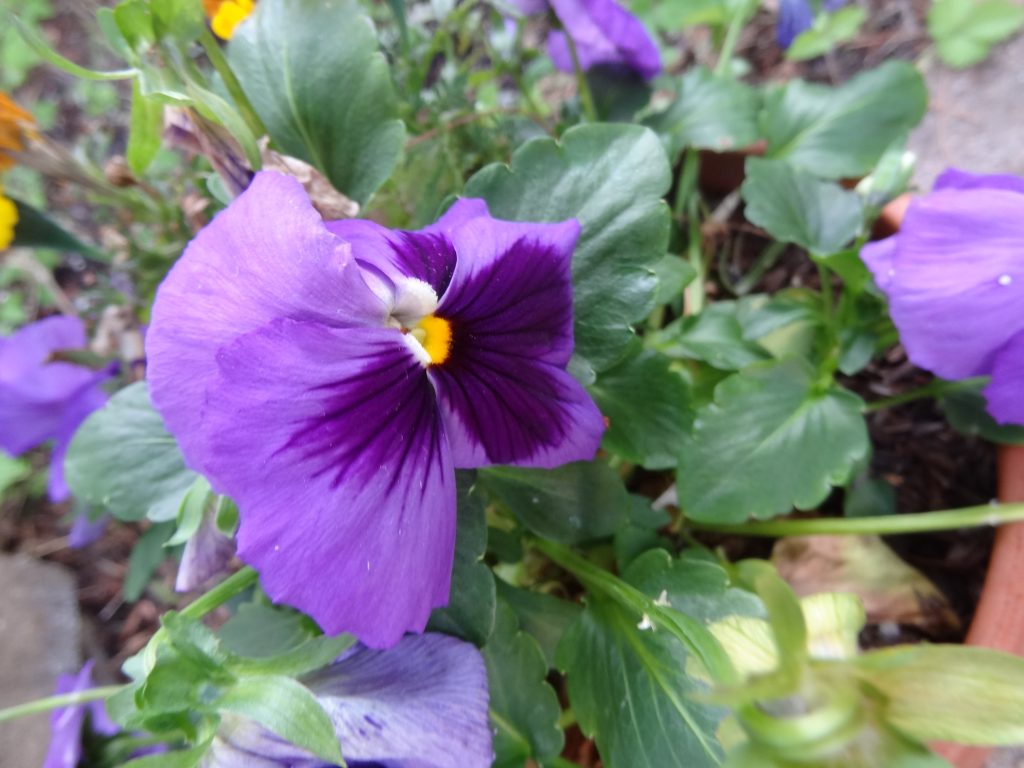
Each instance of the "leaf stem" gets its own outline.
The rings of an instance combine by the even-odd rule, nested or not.
[[[575,42],[567,30],[563,32],[565,37],[572,61],[579,95],[584,114],[589,122],[600,122],[591,91],[580,62]]]
[[[879,399],[867,404],[863,411],[867,413],[875,412],[907,403],[951,392],[970,390],[986,382],[988,377],[973,377],[957,381],[949,381],[937,379],[922,387],[889,397]]]
[[[180,611],[181,616],[193,619],[199,619],[225,602],[254,584],[258,579],[258,573],[248,566],[241,569],[229,577]]]
[[[532,544],[551,560],[574,575],[592,591],[600,593],[622,606],[634,612],[642,622],[646,621],[654,628],[663,628],[678,639],[703,665],[716,682],[730,684],[738,682],[738,676],[729,658],[717,640],[702,623],[678,611],[657,603],[639,590],[607,571],[591,563],[565,546],[544,539],[535,539]]]
[[[0,710],[0,722],[6,721],[63,707],[69,707],[106,699],[120,692],[129,686],[125,685],[114,685],[57,695],[6,708]]]
[[[745,21],[746,13],[746,2],[738,7],[730,22],[714,72],[718,76],[730,76],[731,61]]]
[[[222,79],[227,90],[249,128],[257,139],[269,133],[245,93],[241,85],[226,58],[219,44],[213,36],[209,29],[204,27],[199,40],[210,62]]]
[[[898,535],[984,526],[992,526],[1024,520],[1024,504],[993,504],[921,513],[849,518],[823,518],[788,520],[756,521],[732,525],[685,520],[685,525],[693,530],[750,536],[775,537],[818,535]]]

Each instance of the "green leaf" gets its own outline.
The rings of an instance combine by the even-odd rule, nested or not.
[[[859,233],[863,218],[862,204],[858,195],[832,182],[825,181],[787,161],[756,158],[748,158],[746,162],[746,178],[741,190],[746,205],[745,214],[749,221],[765,229],[776,239],[795,243],[814,253],[829,254],[838,251]]]
[[[520,630],[514,611],[502,602],[498,602],[494,632],[483,651],[489,678],[491,719],[495,732],[494,747],[495,757],[494,768],[521,768],[530,757],[539,762],[557,756],[562,749],[564,737],[557,724],[560,712],[557,696],[545,679],[548,669],[537,643],[527,634]]]
[[[988,441],[999,444],[1024,444],[1024,426],[1009,424],[999,424],[988,412],[986,399],[978,389],[973,391],[965,390],[946,393],[940,397],[938,403],[950,424],[957,431],[970,436],[979,436]]]
[[[885,151],[921,120],[927,106],[927,93],[922,77],[913,66],[901,61],[889,61],[875,69],[864,72],[835,88],[795,81],[768,91],[761,117],[762,134],[768,143],[767,157],[785,159],[820,177],[829,179],[858,178],[869,173]]]
[[[853,40],[858,33],[868,14],[864,8],[856,5],[851,5],[831,13],[827,12],[820,13],[815,17],[812,27],[799,34],[786,51],[785,58],[791,61],[799,61],[823,55],[839,44]]]
[[[31,206],[16,199],[11,199],[17,210],[18,217],[11,246],[49,248],[73,251],[99,261],[109,261],[107,254],[92,246],[84,243],[63,228],[42,212]]]
[[[194,482],[186,492],[177,514],[177,528],[174,534],[167,542],[167,546],[174,546],[186,543],[198,530],[208,506],[217,498],[212,492],[209,482],[203,476],[197,476]]]
[[[690,405],[689,387],[684,379],[669,368],[669,360],[655,351],[643,351],[638,355],[602,373],[589,390],[609,424],[602,445],[609,451],[649,469],[663,469],[675,466],[683,437],[692,425],[693,414]]]
[[[1024,660],[1014,655],[985,648],[954,645],[922,645],[872,651],[858,658],[855,668],[862,678],[886,698],[885,717],[887,723],[910,737],[922,741],[938,740],[981,745],[1010,745],[1024,743]]]
[[[134,52],[140,52],[149,48],[157,40],[153,28],[153,18],[151,10],[148,4],[142,0],[127,0],[118,4],[111,12],[120,36]],[[107,32],[108,41],[116,42],[118,38]]]
[[[716,74],[704,67],[696,67],[688,70],[679,80],[677,98],[667,109],[646,119],[644,123],[660,135],[670,157],[674,158],[687,147],[724,151],[745,148],[758,140],[758,114],[760,107],[760,98],[756,89],[731,77]]]
[[[138,80],[132,82],[132,92],[129,135],[126,152],[126,158],[130,168],[137,176],[141,176],[152,161],[161,146],[163,127],[163,104],[157,100],[143,95]]]
[[[722,763],[723,751],[714,734],[724,712],[690,699],[702,686],[685,672],[687,654],[679,640],[666,630],[639,630],[638,618],[616,604],[591,594],[584,615],[567,631],[558,650],[558,664],[567,674],[570,701],[582,731],[596,741],[605,766],[609,768],[708,768]]]
[[[168,555],[163,545],[174,531],[174,525],[170,523],[161,523],[151,527],[139,537],[132,549],[126,574],[122,587],[124,599],[129,602],[134,602],[141,596],[157,568]]]
[[[666,254],[653,268],[658,280],[658,286],[655,300],[657,305],[666,304],[681,297],[683,290],[696,278],[697,273],[693,266],[684,259],[674,254]]]
[[[406,130],[397,116],[397,103],[385,57],[380,53],[373,24],[357,0],[260,0],[253,15],[237,30],[228,47],[228,57],[234,71],[277,147],[283,152],[311,163],[341,192],[363,204],[390,175],[401,154]],[[336,30],[339,36],[331,45],[324,45],[324,30]]]
[[[553,469],[532,469],[503,466],[489,467],[478,472],[478,482],[493,496],[517,516],[524,525],[539,535],[562,543],[573,544],[602,538],[613,533],[624,519],[630,504],[629,496],[618,475],[605,464],[598,462],[575,462]]]
[[[471,491],[475,476],[470,472],[458,472],[457,477],[457,508],[458,512],[455,554],[449,602],[447,606],[435,610],[430,617],[428,629],[458,636],[479,646],[485,643],[493,630],[495,611],[495,581],[491,570],[481,561],[487,548],[487,526],[484,504],[478,493]]]
[[[224,647],[234,654],[254,658],[277,656],[292,650],[316,635],[309,619],[298,612],[285,608],[245,602],[237,611],[220,629],[218,634]]]
[[[671,185],[671,172],[664,152],[653,132],[639,126],[599,124],[574,127],[565,133],[560,143],[547,139],[530,140],[514,153],[510,166],[496,164],[485,167],[471,178],[465,189],[466,196],[485,198],[494,217],[519,221],[559,221],[575,217],[583,227],[573,262],[576,355],[595,371],[607,369],[625,356],[635,338],[630,325],[644,318],[652,308],[656,281],[652,270],[667,251],[670,213],[662,198]]]
[[[183,497],[198,475],[186,468],[174,438],[167,433],[160,415],[151,406],[145,382],[138,382],[120,391],[101,409],[90,415],[77,432],[69,448],[65,463],[65,474],[68,484],[76,498],[90,504],[104,507],[114,516],[122,520],[138,520],[147,516],[155,520],[167,520],[175,518]]]
[[[312,692],[290,677],[276,676],[261,676],[241,679],[215,702],[218,710],[229,712],[251,719],[286,741],[309,751],[333,765],[343,763],[338,738],[330,719]]]
[[[649,345],[669,357],[700,360],[720,370],[737,370],[752,364],[770,359],[769,353],[758,344],[746,337],[739,319],[739,311],[742,305],[732,301],[721,301],[710,304],[698,314],[680,318],[646,339]]]
[[[802,361],[792,360],[768,366],[754,366],[723,381],[715,390],[715,402],[698,414],[692,437],[687,437],[680,459],[678,478],[679,501],[686,515],[695,519],[726,523],[741,522],[749,517],[762,518],[814,507],[828,495],[831,485],[845,485],[858,461],[868,453],[869,442],[860,399],[846,390],[816,388],[812,370]]]
[[[955,68],[964,68],[980,62],[987,57],[992,47],[997,43],[1010,37],[1024,25],[1024,8],[1009,0],[935,0],[929,9],[927,23],[929,32],[935,41],[939,55],[946,64]]]
[[[31,475],[32,471],[31,465],[26,459],[11,457],[4,453],[0,453],[0,500],[2,500],[6,491],[16,484],[25,480]]]
[[[124,763],[123,768],[197,768],[211,745],[212,740],[203,743],[191,749],[167,752],[144,756]]]
[[[160,0],[151,3],[153,13],[152,17],[154,28],[160,37],[169,36],[181,43],[187,44],[197,39],[204,28],[204,17],[202,3],[197,3],[192,0]]]
[[[572,603],[549,594],[514,587],[497,578],[496,583],[497,591],[502,603],[512,608],[516,615],[520,627],[533,637],[543,654],[549,668],[554,668],[557,647],[566,629],[578,618],[582,609],[577,603]]]

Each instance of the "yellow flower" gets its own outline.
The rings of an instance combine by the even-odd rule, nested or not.
[[[18,220],[18,212],[16,207],[12,200],[4,196],[2,187],[0,190],[0,251],[6,249],[13,239],[15,226]]]
[[[230,39],[239,23],[246,19],[254,11],[254,0],[203,0],[204,9],[211,22],[211,28],[216,35],[225,40]]]
[[[16,164],[14,160],[8,153],[24,151],[24,139],[35,134],[35,121],[32,115],[13,102],[4,92],[0,92],[0,172]]]

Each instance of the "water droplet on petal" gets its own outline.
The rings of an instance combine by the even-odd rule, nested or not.
[[[1003,274],[998,279],[998,284],[1001,286],[1009,286],[1013,280],[1012,276],[1008,274]]]

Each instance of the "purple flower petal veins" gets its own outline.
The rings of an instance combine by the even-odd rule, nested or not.
[[[391,768],[486,768],[493,761],[491,732],[488,715],[488,690],[486,669],[480,652],[471,644],[443,635],[429,633],[405,638],[396,646],[383,652],[356,646],[332,664],[301,681],[314,693],[333,723],[347,766],[354,768],[382,765]],[[287,743],[253,722],[236,718],[226,720],[203,764],[204,768],[280,768],[287,766],[326,768],[326,764],[304,751]]]
[[[239,557],[259,570],[269,596],[309,613],[328,633],[351,632],[372,648],[394,645],[406,631],[422,632],[432,609],[448,603],[455,534],[455,468],[504,463],[541,467],[594,458],[604,427],[601,415],[581,386],[564,371],[573,348],[570,261],[579,231],[578,223],[530,224],[494,221],[482,200],[461,200],[434,225],[418,232],[395,232],[367,221],[321,222],[296,181],[274,173],[260,173],[248,190],[196,237],[159,290],[147,339],[151,395],[190,463],[240,506]]]
[[[889,300],[891,315],[912,363],[947,379],[993,376],[987,391],[990,412],[1000,422],[1024,423],[1024,400],[1018,396],[1024,386],[1024,316],[1020,309],[1024,299],[1024,180],[1008,176],[982,176],[951,170],[941,176],[933,192],[911,202],[898,234],[862,248],[861,255]]]
[[[25,326],[9,337],[0,339],[0,449],[12,455],[19,455],[49,440],[53,441],[48,489],[51,500],[62,501],[70,495],[63,474],[64,456],[76,430],[89,414],[103,405],[107,399],[101,385],[116,373],[116,363],[101,371],[94,371],[71,363],[49,360],[53,354],[65,350],[80,349],[87,344],[85,328],[80,319],[56,315]]]

